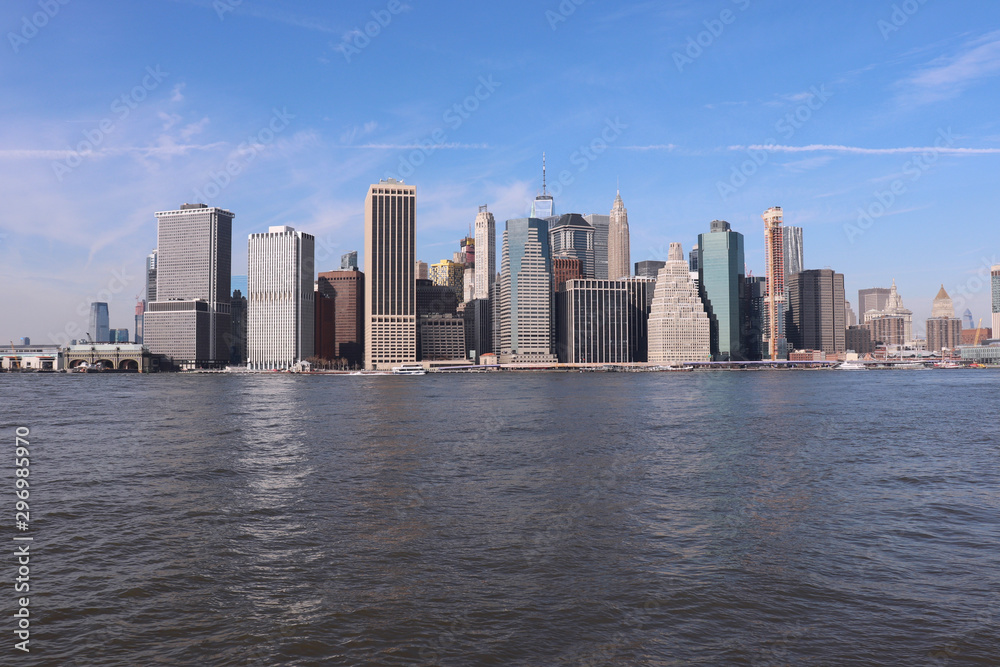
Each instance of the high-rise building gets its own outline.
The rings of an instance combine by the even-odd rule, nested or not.
[[[258,370],[289,369],[297,363],[313,357],[315,352],[315,241],[313,236],[286,226],[271,226],[266,233],[250,234],[248,241],[248,367]]]
[[[689,362],[709,361],[711,356],[709,319],[697,289],[691,281],[688,263],[684,258],[681,243],[671,243],[667,261],[657,278],[648,321],[648,361],[652,363],[677,365]]]
[[[893,342],[878,338],[874,335],[877,329],[873,329],[873,339],[892,345],[904,345],[913,341],[912,330],[912,311],[905,308],[896,287],[894,279],[883,309],[874,311],[870,310],[865,312],[864,322],[868,323],[881,318],[888,317],[899,318],[903,325],[903,336],[901,341],[896,342],[895,331],[895,325],[877,330],[886,332],[886,337],[891,338]]]
[[[636,262],[634,268],[636,277],[649,278],[656,279],[660,270],[666,265],[667,262],[655,260],[646,260],[644,261]]]
[[[553,289],[557,292],[564,288],[567,281],[570,280],[583,278],[582,268],[582,264],[580,260],[575,258],[561,257],[556,257],[552,259],[553,271]]]
[[[855,314],[849,301],[845,301],[845,323],[848,328],[858,325],[858,320],[856,314]]]
[[[135,318],[134,322],[135,328],[135,335],[134,342],[137,344],[142,344],[143,340],[144,313],[146,301],[143,298],[137,301],[135,309]]]
[[[157,300],[156,286],[157,278],[157,250],[154,249],[146,258],[146,300],[147,304]]]
[[[230,300],[232,223],[234,216],[231,211],[202,204],[184,204],[177,210],[157,212],[158,240],[156,254],[156,299],[148,304],[144,317],[144,343],[152,353],[164,355],[175,365],[185,368],[225,366],[231,355],[227,337],[231,331]]]
[[[419,335],[420,361],[460,360],[466,357],[465,320],[463,316],[447,314],[431,314],[419,317],[418,325]]]
[[[608,279],[609,261],[609,252],[610,216],[601,214],[590,214],[584,216],[584,220],[590,224],[594,229],[595,278],[603,280]]]
[[[962,320],[955,317],[953,302],[942,285],[933,302],[931,316],[926,322],[927,338],[927,350],[934,352],[939,352],[945,349],[953,350],[962,344]]]
[[[963,330],[975,329],[977,325],[973,317],[971,310],[967,308],[962,316]]]
[[[231,303],[231,328],[228,340],[230,351],[230,357],[229,364],[241,367],[247,363],[248,351],[247,335],[248,319],[247,299],[241,290],[237,289],[232,292]]]
[[[555,362],[557,357],[553,354],[554,322],[553,314],[552,261],[547,221],[535,218],[507,220],[503,238],[500,279],[495,324],[499,332],[496,351],[501,363],[541,362]]]
[[[492,213],[488,211],[487,205],[479,206],[478,213],[475,220],[475,246],[478,250],[477,262],[475,266],[475,282],[474,299],[490,299],[490,286],[495,279],[496,269],[496,236],[495,219]]]
[[[90,310],[89,329],[87,333],[90,335],[92,343],[106,343],[110,342],[109,312],[107,302],[92,302]]]
[[[355,269],[319,273],[317,279],[317,287],[320,293],[334,301],[335,350],[334,358],[343,359],[351,369],[363,366],[365,323],[364,294],[364,273]]]
[[[698,279],[699,291],[709,317],[711,328],[711,348],[714,361],[745,360],[744,343],[744,311],[746,307],[745,282],[744,235],[732,230],[729,222],[716,220],[710,224],[710,233],[698,235]]]
[[[648,352],[648,309],[655,280],[626,278],[617,280],[570,279],[556,295],[557,347],[559,361],[563,363],[625,363],[646,361]]]
[[[579,259],[582,267],[583,277],[593,279],[595,270],[595,257],[594,246],[595,230],[580,214],[567,214],[560,217],[557,223],[549,226],[549,244],[553,258],[560,257]]]
[[[355,250],[342,255],[341,257],[340,270],[359,270],[358,259],[358,252]]]
[[[877,345],[879,344],[889,346],[903,346],[907,341],[906,329],[907,329],[905,318],[900,315],[882,315],[871,319],[865,326],[870,330],[873,344]]]
[[[1000,265],[992,265],[991,270],[992,302],[992,331],[994,336],[1000,336]]]
[[[874,350],[874,345],[872,337],[872,333],[868,327],[863,325],[855,325],[847,328],[845,335],[845,344],[846,350],[855,352],[860,355],[871,354]]]
[[[464,301],[464,283],[465,265],[446,259],[444,259],[430,266],[430,278],[435,285],[448,287],[455,291],[457,297],[460,303]]]
[[[760,360],[766,355],[767,351],[764,347],[764,338],[763,333],[766,328],[766,277],[746,276],[745,281],[746,305],[744,311],[743,342],[745,356],[747,360],[755,361]]]
[[[314,295],[315,312],[314,317],[314,357],[328,362],[338,359],[336,341],[336,303],[334,298],[325,295],[318,290],[318,283]]]
[[[416,280],[415,276],[416,188],[390,178],[370,186],[365,203],[365,263],[366,269],[365,292],[365,365],[371,369],[388,369],[398,364],[416,361]]]
[[[552,196],[547,193],[545,154],[543,151],[543,186],[542,193],[536,196],[531,208],[530,218],[546,219],[555,215],[554,210],[554,201]]]
[[[872,317],[868,314],[873,312],[884,311],[887,305],[891,290],[888,288],[871,288],[859,290],[858,294],[859,298],[858,303],[858,316],[861,323],[868,322]]]
[[[785,324],[786,298],[783,229],[783,212],[781,207],[771,207],[762,216],[765,227],[765,256],[766,290],[765,300],[767,305],[765,339],[767,346],[767,358],[774,360],[787,358],[787,342],[784,329]]]
[[[615,280],[630,275],[631,262],[630,257],[630,241],[627,210],[618,190],[610,214],[610,223],[608,239],[608,279]]]
[[[698,273],[700,268],[699,259],[699,245],[695,244],[689,253],[689,272]]]
[[[415,264],[415,278],[425,280],[430,279],[429,271],[429,267],[427,263],[419,260]]]
[[[803,233],[803,228],[794,226],[784,226],[782,229],[783,251],[785,268],[786,282],[794,275],[804,270]]]
[[[117,329],[111,328],[109,331],[107,343],[116,344],[129,343],[129,329]]]
[[[788,344],[798,350],[819,350],[831,356],[846,351],[846,323],[844,283],[844,276],[830,269],[803,270],[790,277],[787,286],[789,295],[787,333]]]

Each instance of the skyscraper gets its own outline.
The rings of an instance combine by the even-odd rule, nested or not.
[[[584,220],[588,222],[594,229],[595,278],[604,280],[608,278],[609,254],[610,216],[601,214],[590,214],[584,216]]]
[[[783,249],[785,266],[786,283],[790,277],[804,270],[803,233],[803,228],[794,226],[786,226],[782,228]]]
[[[430,266],[430,278],[435,285],[444,286],[449,287],[454,290],[459,302],[464,302],[464,279],[465,265],[450,260],[444,259]]]
[[[91,305],[88,332],[93,343],[106,343],[110,342],[109,313],[108,304],[105,302],[93,302]]]
[[[767,357],[772,360],[787,358],[787,343],[784,330],[785,324],[786,300],[783,228],[783,212],[781,207],[771,207],[762,216],[765,227],[765,271],[767,280],[765,297],[766,307],[766,328],[764,336],[767,347]]]
[[[944,349],[954,350],[962,343],[962,323],[961,319],[956,318],[952,300],[945,290],[943,284],[933,302],[931,317],[926,321],[927,337],[927,350],[938,353]]]
[[[593,278],[595,274],[594,228],[579,214],[564,214],[554,226],[550,225],[548,233],[552,257],[563,257],[577,259],[581,262],[583,277],[588,278]]]
[[[477,259],[475,267],[475,284],[474,299],[490,299],[490,285],[495,280],[496,268],[496,232],[494,215],[484,205],[479,207],[479,211],[475,220],[475,246],[477,250]]]
[[[608,278],[614,280],[629,276],[631,267],[630,254],[630,242],[627,210],[618,190],[610,214],[610,223],[608,239]]]
[[[887,344],[902,345],[912,341],[912,312],[904,307],[902,299],[897,290],[894,279],[883,309],[875,311],[870,310],[865,313],[864,322],[868,323],[883,318],[898,318],[902,323],[902,332],[901,341],[895,334],[896,329],[894,324],[888,327],[881,327],[878,331],[889,332],[885,337],[875,339]],[[873,334],[876,330],[872,328]]]
[[[844,275],[829,269],[799,271],[789,279],[788,288],[789,293],[787,335],[789,345],[796,349],[809,350],[820,350],[830,355],[838,354],[846,351],[846,304],[844,288]]]
[[[147,304],[157,300],[156,286],[157,276],[157,250],[154,249],[147,257],[146,262],[146,300]]]
[[[557,328],[557,346],[559,361],[565,363],[623,363],[646,361],[647,349],[648,304],[647,291],[652,290],[656,281],[631,278],[623,280],[572,279],[556,294]]]
[[[425,280],[429,279],[429,267],[427,263],[422,261],[417,260],[415,264],[415,269],[416,279],[423,279]]]
[[[557,359],[553,352],[554,322],[553,316],[552,261],[547,221],[535,218],[507,220],[503,238],[501,267],[496,325],[499,331],[497,353],[501,363],[553,362]]]
[[[270,370],[287,369],[315,355],[315,294],[314,287],[315,241],[313,236],[286,226],[271,226],[266,233],[250,234],[248,242],[248,365],[255,370]]]
[[[340,266],[341,270],[356,270],[359,268],[358,261],[358,252],[355,250],[342,255],[341,258],[341,262]]]
[[[325,296],[334,300],[335,358],[344,359],[351,368],[363,366],[365,322],[364,293],[364,273],[356,269],[318,273],[317,288]]]
[[[545,154],[543,151],[543,186],[542,193],[536,196],[532,204],[530,217],[533,218],[545,219],[554,216],[554,201],[552,196],[547,193]]]
[[[691,281],[688,262],[684,258],[681,243],[671,243],[667,262],[658,274],[648,321],[648,361],[652,363],[676,365],[688,362],[710,361],[711,357],[710,336],[710,323],[697,289]]]
[[[888,288],[870,288],[859,290],[858,294],[859,298],[858,303],[858,316],[861,323],[868,322],[872,317],[868,315],[874,311],[884,311],[888,302],[891,290]]]
[[[714,361],[745,360],[743,340],[745,297],[745,279],[744,240],[743,235],[732,230],[729,222],[716,220],[710,224],[710,233],[698,235],[698,281],[700,294],[711,323],[711,348]]]
[[[992,335],[995,337],[1000,337],[1000,265],[993,265],[991,269],[992,303]]]
[[[640,277],[656,279],[660,270],[666,265],[667,262],[655,260],[646,260],[644,261],[636,262],[634,267],[635,275],[636,277]]]
[[[158,212],[158,239],[156,255],[156,300],[148,304],[144,319],[144,342],[152,353],[163,355],[180,367],[188,368],[226,365],[231,353],[226,339],[231,331],[230,305],[232,212],[202,204],[184,204],[178,210]]]
[[[391,178],[370,186],[365,202],[365,263],[366,269],[365,292],[365,365],[371,369],[387,369],[399,364],[416,361],[416,288],[415,276],[416,188]]]

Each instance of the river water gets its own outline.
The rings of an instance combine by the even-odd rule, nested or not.
[[[0,427],[13,450],[15,427],[31,429],[31,654],[0,648],[20,664],[179,665],[787,665],[1000,665],[1000,372],[958,370],[847,373],[814,371],[635,374],[494,374],[405,377],[250,375],[0,375]],[[14,610],[14,558],[4,567],[4,608]],[[7,457],[8,538],[13,545],[13,465]],[[12,646],[14,622],[8,612],[3,632]]]

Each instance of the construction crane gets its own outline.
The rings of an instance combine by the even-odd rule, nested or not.
[[[981,328],[983,318],[980,318],[979,322],[977,326],[975,340],[973,346],[979,346],[982,332],[982,326]]]

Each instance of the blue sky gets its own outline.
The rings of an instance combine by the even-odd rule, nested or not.
[[[132,328],[133,298],[143,290],[143,259],[156,243],[155,213],[199,198],[234,211],[233,273],[245,273],[247,234],[286,223],[316,235],[319,269],[334,268],[342,252],[363,248],[362,205],[369,184],[393,174],[418,187],[418,256],[429,263],[450,256],[483,203],[502,221],[525,214],[541,184],[540,161],[545,150],[558,212],[608,213],[618,180],[629,213],[633,261],[665,258],[670,241],[682,241],[686,252],[713,219],[725,219],[746,236],[748,267],[763,273],[763,210],[782,205],[786,224],[804,226],[806,266],[843,271],[852,305],[860,288],[896,283],[920,330],[941,283],[958,304],[989,320],[987,267],[1000,261],[997,207],[1000,158],[1000,4],[983,0],[953,4],[930,0],[814,2],[739,0],[618,3],[576,0],[495,4],[399,2],[324,3],[287,0],[9,1],[0,6],[4,42],[0,49],[0,190],[4,203],[0,224],[0,341],[27,335],[39,343],[85,323],[90,300],[110,300],[112,326]]]

